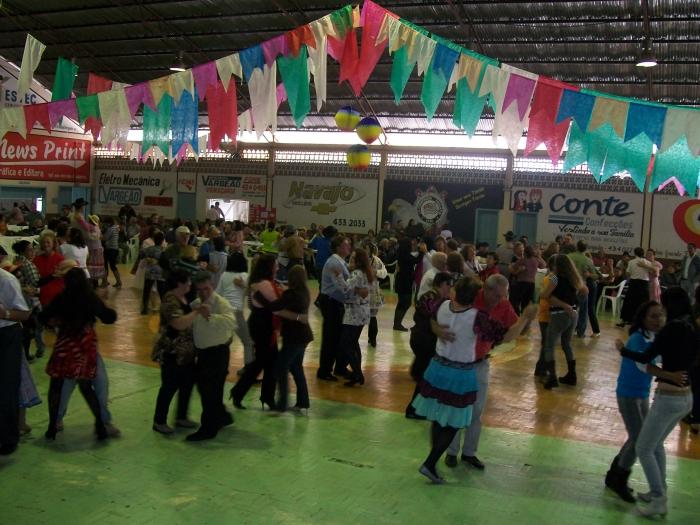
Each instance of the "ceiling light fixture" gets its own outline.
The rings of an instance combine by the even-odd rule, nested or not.
[[[178,51],[177,58],[176,62],[169,68],[171,71],[180,72],[184,71],[187,69],[185,64],[184,61],[183,53],[182,51]]]
[[[642,52],[636,64],[639,67],[649,68],[657,65],[658,63],[654,54],[651,48],[651,42],[647,40],[645,44]]]

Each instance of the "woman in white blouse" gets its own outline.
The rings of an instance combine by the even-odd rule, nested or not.
[[[350,265],[351,274],[347,281],[347,285],[349,289],[349,295],[345,305],[341,338],[342,352],[351,368],[351,375],[345,386],[353,386],[357,384],[364,385],[364,378],[361,368],[361,354],[359,339],[363,329],[370,321],[370,297],[373,292],[377,292],[378,284],[375,273],[369,261],[367,251],[361,248],[357,248],[350,257]],[[361,288],[369,289],[369,295],[364,298],[354,292]]]
[[[643,303],[649,300],[650,276],[658,276],[658,268],[652,263],[644,258],[644,250],[640,247],[634,249],[634,258],[627,264],[628,284],[627,290],[621,310],[621,321],[617,326],[623,327],[627,324],[631,324],[634,319],[638,307]]]
[[[59,247],[59,251],[63,255],[65,259],[74,260],[77,264],[85,273],[89,280],[90,276],[87,266],[88,250],[83,233],[79,228],[71,228],[69,229],[67,242]]]

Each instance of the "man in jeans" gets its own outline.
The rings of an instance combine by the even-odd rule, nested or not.
[[[223,405],[224,384],[227,377],[230,353],[230,345],[235,327],[234,311],[228,301],[214,291],[212,277],[209,272],[198,272],[191,281],[196,288],[198,299],[192,303],[192,309],[199,312],[193,323],[193,335],[197,356],[196,379],[202,405],[201,426],[196,432],[187,436],[187,441],[200,441],[214,438],[220,429],[233,423],[233,418]]]
[[[600,337],[600,330],[596,312],[597,282],[602,276],[595,266],[591,258],[586,255],[587,246],[585,242],[579,240],[576,245],[576,251],[570,254],[569,257],[575,266],[585,283],[589,294],[579,295],[578,318],[576,328],[576,335],[580,338],[584,338],[588,321],[590,319],[591,326],[593,333],[593,337]]]

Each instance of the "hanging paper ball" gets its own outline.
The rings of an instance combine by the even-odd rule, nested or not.
[[[382,131],[382,129],[378,121],[372,117],[364,117],[359,123],[356,128],[356,132],[359,138],[367,144],[372,144],[378,138]]]
[[[369,167],[371,160],[371,154],[368,147],[364,145],[353,145],[348,150],[346,155],[347,163],[352,170],[364,170]]]
[[[360,113],[351,106],[344,106],[335,114],[335,121],[339,129],[343,131],[353,131],[360,121]]]

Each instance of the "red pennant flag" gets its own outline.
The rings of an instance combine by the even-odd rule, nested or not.
[[[361,88],[357,79],[357,71],[359,59],[356,30],[353,28],[347,32],[344,38],[340,41],[332,37],[328,37],[329,54],[337,56],[337,59],[340,64],[339,80],[339,84],[346,80],[349,82],[356,96],[359,96]],[[332,47],[332,54],[330,51]]]
[[[388,39],[377,46],[377,38],[386,15],[398,18],[396,15],[387,11],[373,2],[369,1],[364,1],[361,20],[363,25],[361,44],[361,53],[357,67],[355,83],[357,85],[356,94],[366,84],[388,44]]]
[[[93,73],[89,73],[87,89],[87,94],[89,95],[111,90],[113,82],[112,80],[100,76]],[[95,139],[99,136],[102,127],[102,123],[100,119],[93,117],[88,117],[84,124],[85,132],[90,131]]]
[[[316,44],[314,35],[309,25],[301,26],[285,34],[287,47],[294,57],[298,56],[302,44],[304,44],[315,49]]]
[[[579,88],[546,77],[540,76],[534,91],[531,107],[526,146],[524,154],[529,155],[543,142],[554,165],[558,163],[566,138],[570,123],[570,119],[565,120],[556,125],[555,123],[560,101],[564,89],[577,90]]]
[[[38,122],[46,131],[51,132],[51,127],[47,103],[42,104],[24,105],[24,113],[27,133],[31,131],[35,123]]]
[[[206,95],[210,129],[209,144],[210,149],[214,150],[218,150],[225,134],[234,142],[236,141],[238,123],[237,122],[237,108],[236,83],[234,79],[229,79],[228,89],[224,89],[222,82],[218,81],[216,85],[209,85]]]

